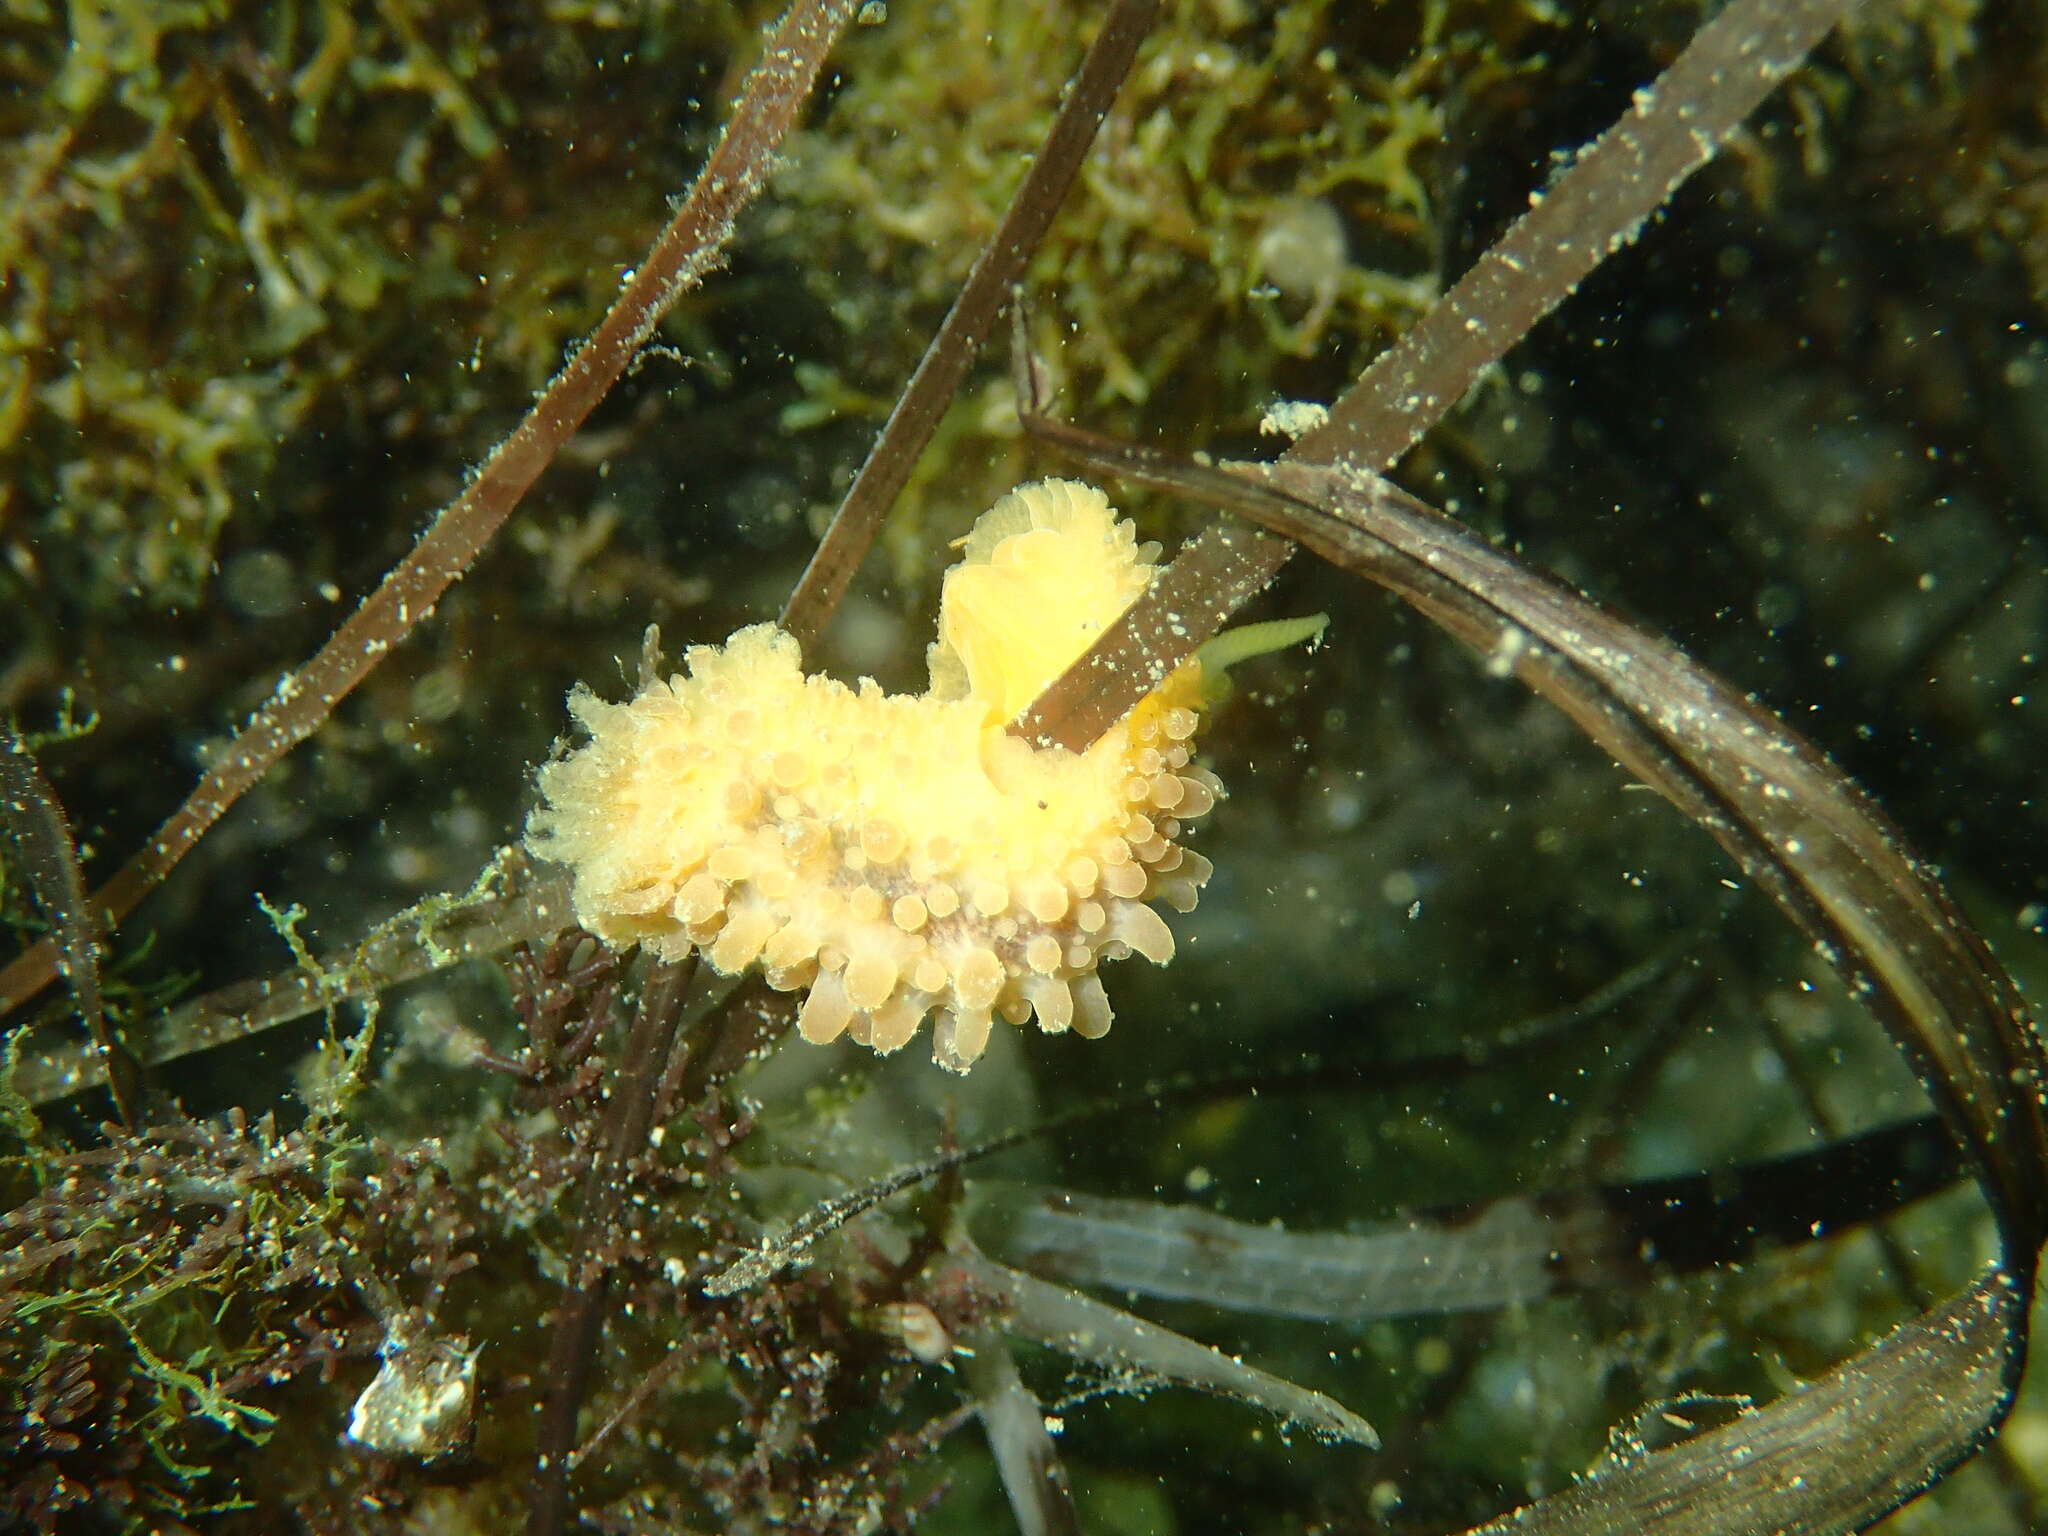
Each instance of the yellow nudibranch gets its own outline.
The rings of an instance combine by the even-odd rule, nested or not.
[[[1030,745],[1004,730],[1151,582],[1156,554],[1090,485],[1050,479],[1013,490],[979,520],[944,583],[927,693],[909,697],[802,674],[797,642],[770,623],[739,630],[725,645],[690,648],[687,671],[615,705],[579,686],[568,702],[590,741],[539,770],[541,801],[526,830],[532,852],[571,867],[576,920],[604,942],[678,960],[694,948],[726,975],[758,964],[776,989],[810,988],[797,1023],[806,1040],[826,1042],[842,1033],[883,1053],[900,1048],[934,1013],[934,1057],[964,1073],[985,1050],[994,1018],[1100,1037],[1113,1019],[1096,966],[1134,951],[1165,964],[1174,937],[1149,900],[1190,911],[1212,866],[1175,840],[1216,801],[1219,781],[1188,761],[1202,702],[1201,662],[1186,662],[1084,753]]]

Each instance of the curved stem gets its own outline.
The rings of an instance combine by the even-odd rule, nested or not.
[[[486,547],[526,492],[629,366],[668,309],[716,266],[738,215],[762,188],[777,148],[796,121],[828,52],[861,0],[798,0],[782,18],[714,149],[677,211],[595,330],[412,549],[306,664],[282,683],[138,854],[92,898],[107,927],[117,925],[277,761],[321,726],[333,710],[432,609]],[[0,1014],[13,1009],[50,982],[58,961],[53,944],[34,945],[0,972]]]

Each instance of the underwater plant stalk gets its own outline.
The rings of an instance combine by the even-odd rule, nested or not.
[[[960,386],[989,331],[1051,225],[1158,11],[1158,0],[1117,0],[1083,59],[1050,129],[994,234],[981,251],[939,329],[928,346],[785,605],[778,622],[808,654],[837,607],[879,527]]]
[[[85,1022],[122,1124],[132,1130],[139,1128],[142,1090],[139,1065],[115,1034],[106,1014],[99,972],[100,944],[98,925],[86,897],[77,846],[60,803],[36,761],[29,744],[6,722],[0,719],[0,823],[8,828],[20,851],[38,903],[55,934],[56,965],[70,985],[80,1015]]]
[[[601,1256],[630,1184],[628,1168],[645,1151],[667,1065],[675,1049],[683,1005],[697,968],[695,959],[655,965],[645,977],[632,1028],[617,1066],[599,1155],[592,1161],[582,1189],[579,1239],[562,1300],[555,1311],[546,1386],[536,1436],[536,1452],[527,1526],[528,1536],[550,1536],[564,1527],[576,1429],[603,1326],[609,1272]]]
[[[797,0],[781,19],[708,159],[671,219],[597,327],[543,391],[521,422],[475,471],[462,493],[439,513],[420,540],[307,663],[284,681],[220,755],[182,805],[92,901],[108,926],[118,924],[272,765],[321,726],[331,712],[434,607],[489,543],[522,497],[633,361],[668,309],[716,266],[738,215],[762,189],[778,148],[806,102],[829,50],[858,7],[860,0]],[[0,971],[0,1014],[11,1010],[50,982],[59,964],[55,945],[46,941],[29,949]]]
[[[1392,464],[1448,413],[1477,379],[1571,293],[1590,272],[1633,239],[1644,223],[1699,168],[1851,9],[1856,0],[1735,0],[1705,25],[1657,80],[1637,91],[1629,109],[1532,200],[1532,206],[1331,408],[1328,423],[1297,441],[1282,459],[1296,463],[1347,462],[1378,471]],[[1145,693],[1147,668],[1174,665],[1193,653],[1229,616],[1237,604],[1186,603],[1184,588],[1172,583],[1179,561],[1044,692],[1014,728],[1021,736],[1083,750]],[[1247,566],[1236,579],[1250,594],[1270,582],[1293,552],[1292,542],[1255,534],[1243,549]]]

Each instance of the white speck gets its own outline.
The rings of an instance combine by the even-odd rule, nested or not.
[[[1270,405],[1261,418],[1259,428],[1261,435],[1280,435],[1295,440],[1324,426],[1330,418],[1327,406],[1316,402],[1280,400]]]

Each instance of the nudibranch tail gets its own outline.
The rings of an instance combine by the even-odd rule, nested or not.
[[[847,1037],[883,1052],[899,1049],[932,1017],[935,1059],[963,1073],[984,1053],[996,1018],[1098,1038],[1113,1018],[1096,966],[1134,952],[1165,964],[1174,936],[1151,902],[1190,911],[1212,867],[1177,841],[1222,793],[1217,779],[1190,761],[1203,696],[1198,662],[1183,666],[1084,753],[1032,746],[1003,731],[1148,586],[1154,558],[1094,487],[1054,480],[1018,488],[982,517],[945,582],[929,692],[905,697],[802,673],[796,641],[767,623],[740,630],[722,647],[691,647],[685,675],[652,683],[622,705],[577,689],[569,703],[589,742],[539,771],[541,801],[526,832],[533,853],[571,867],[576,919],[604,942],[676,959],[693,950],[726,975],[757,966],[776,989],[810,989],[797,1022],[806,1041]]]

